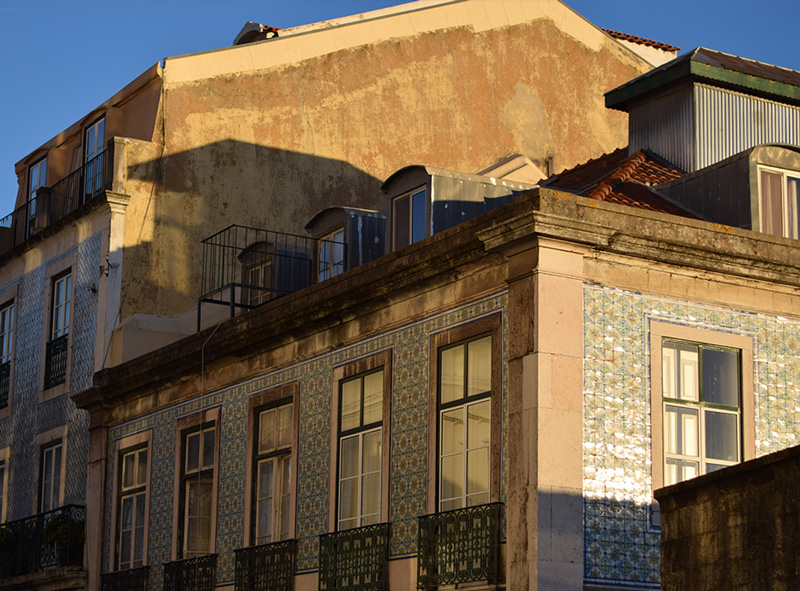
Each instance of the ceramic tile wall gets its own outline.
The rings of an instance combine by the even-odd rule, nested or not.
[[[152,430],[154,455],[151,478],[151,509],[149,531],[148,563],[155,566],[150,573],[150,588],[156,590],[162,587],[162,563],[170,559],[173,509],[174,452],[177,419],[208,408],[221,407],[221,437],[219,507],[217,538],[218,562],[218,583],[231,582],[235,573],[233,550],[243,545],[245,454],[248,398],[253,394],[291,382],[299,383],[299,457],[296,530],[299,544],[298,570],[317,568],[318,535],[327,531],[328,513],[332,371],[338,366],[387,350],[392,350],[392,385],[390,515],[393,529],[391,555],[416,553],[417,516],[427,513],[427,484],[429,345],[432,334],[499,312],[506,318],[506,296],[504,291],[474,303],[438,314],[335,351],[264,375],[249,381],[140,418],[111,429],[109,435],[109,458],[118,439],[148,429]],[[105,549],[110,547],[111,486],[106,487]],[[506,450],[507,409],[505,398],[507,378],[503,371],[503,458]],[[113,462],[108,462],[107,484],[112,482]],[[502,470],[504,501],[506,474],[504,464]],[[105,556],[105,566],[110,569],[110,557]],[[503,345],[504,367],[506,353]]]
[[[67,424],[67,458],[65,492],[65,503],[84,504],[88,441],[88,414],[77,409],[67,395],[39,404],[39,375],[42,351],[42,332],[45,328],[44,303],[48,293],[46,270],[48,266],[77,251],[77,267],[74,271],[74,282],[71,391],[84,388],[92,381],[97,302],[97,294],[91,290],[96,284],[100,258],[101,236],[97,234],[25,275],[19,280],[16,307],[17,320],[15,339],[16,343],[13,385],[12,416],[0,422],[0,447],[10,446],[9,520],[31,516],[34,509],[36,471],[39,461],[35,440],[36,434]]]
[[[651,526],[651,434],[649,386],[650,374],[648,327],[651,319],[753,337],[754,346],[755,421],[756,455],[762,455],[797,444],[800,428],[800,326],[799,320],[696,304],[596,286],[586,286],[584,290],[584,569],[586,583],[659,588],[660,568],[659,529]]]

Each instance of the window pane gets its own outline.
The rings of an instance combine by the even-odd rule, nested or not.
[[[408,196],[404,196],[394,201],[394,209],[393,213],[394,217],[393,224],[395,248],[402,248],[410,244],[410,200]]]
[[[786,178],[786,196],[787,216],[788,228],[789,232],[788,237],[796,239],[800,237],[800,203],[797,201],[800,196],[800,179],[788,176]]]
[[[134,486],[136,483],[134,479],[136,474],[135,469],[135,465],[136,453],[128,453],[123,456],[123,464],[122,471],[123,469],[122,484],[123,488],[128,488]]]
[[[488,492],[489,488],[489,448],[483,448],[469,451],[467,457],[467,493],[472,494],[484,492]]]
[[[121,518],[121,530],[130,530],[133,526],[133,497],[127,497],[122,499]]]
[[[275,430],[275,410],[269,410],[260,413],[259,424],[259,453],[270,451],[276,447]]]
[[[464,397],[464,345],[453,347],[441,351],[440,375],[439,375],[441,403],[444,404],[451,401],[460,399]]]
[[[782,196],[781,192],[782,174],[763,170],[761,170],[760,201],[761,230],[762,232],[779,236],[783,234],[782,213]]]
[[[214,430],[208,430],[203,433],[203,467],[206,468],[213,466],[214,459],[215,434]]]
[[[485,504],[489,503],[489,492],[483,492],[483,493],[472,495],[468,495],[467,500],[467,506],[476,506]]]
[[[686,400],[699,400],[698,392],[699,376],[698,363],[699,365],[698,351],[697,347],[689,345],[680,345],[677,347],[680,363],[680,387],[679,398]]]
[[[186,464],[186,472],[195,471],[199,468],[200,433],[193,433],[186,436],[186,442],[187,449]]]
[[[346,521],[357,517],[358,500],[357,495],[357,488],[358,478],[349,478],[340,481],[340,494],[339,513],[340,521]]]
[[[467,396],[491,391],[491,337],[487,336],[478,340],[468,343],[468,369]]]
[[[441,436],[441,453],[445,455],[462,452],[464,448],[464,421],[463,417],[464,411],[463,407],[447,411],[442,413]]]
[[[358,472],[359,460],[359,437],[358,435],[346,438],[341,441],[340,456],[340,478],[346,478],[356,476]]]
[[[461,498],[463,495],[463,490],[464,476],[463,455],[459,454],[442,458],[441,497],[443,499]]]
[[[362,480],[362,516],[371,516],[369,515],[379,516],[380,510],[380,504],[381,478],[380,473],[372,473],[364,476]]]
[[[698,456],[698,420],[697,409],[684,408],[673,405],[666,405],[664,426],[665,438],[665,453],[694,456]]]
[[[703,363],[703,399],[707,402],[739,408],[739,356],[736,352],[705,348],[702,355]]]
[[[258,543],[264,543],[272,541],[272,531],[273,527],[272,522],[272,505],[273,501],[272,498],[268,498],[259,500],[258,505],[257,532]]]
[[[664,343],[662,349],[662,395],[667,398],[677,398],[676,385],[675,377],[677,373],[676,368],[676,361],[677,353],[675,345],[671,343]]]
[[[490,445],[491,428],[490,409],[490,402],[487,400],[477,404],[473,404],[468,407],[468,448],[472,449],[478,447]]]
[[[698,428],[697,411],[693,410],[681,410],[679,412],[682,438],[681,436],[679,440],[683,447],[678,451],[684,455],[698,456]]]
[[[272,497],[273,493],[274,469],[274,461],[270,459],[259,462],[258,467],[258,498],[260,499]]]
[[[360,415],[361,393],[362,379],[355,379],[343,383],[342,388],[341,407],[340,411],[341,421],[341,430],[345,431],[361,426]]]
[[[364,410],[363,425],[368,425],[382,420],[383,385],[383,372],[379,371],[371,374],[366,375],[363,379],[364,383]]]
[[[705,414],[706,444],[706,458],[734,462],[738,461],[738,415],[729,413],[723,413],[707,410]]]
[[[286,446],[291,445],[292,429],[293,407],[289,404],[280,408],[278,412],[278,446]]]
[[[363,446],[362,473],[376,472],[380,472],[381,466],[382,430],[378,430],[363,434]]]
[[[147,471],[148,453],[146,449],[140,451],[138,455],[138,470],[137,485],[143,485],[146,483]]]
[[[412,210],[412,243],[422,240],[427,237],[426,226],[426,193],[424,190],[414,194],[412,198],[413,199]]]

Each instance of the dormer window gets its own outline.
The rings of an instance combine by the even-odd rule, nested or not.
[[[242,282],[241,303],[247,307],[255,307],[269,300],[275,287],[274,273],[275,269],[274,259],[277,253],[275,248],[271,243],[262,241],[253,244],[240,255],[242,266]]]
[[[760,230],[765,233],[797,239],[800,238],[800,220],[798,196],[800,195],[800,172],[760,167],[759,176]]]
[[[28,229],[27,236],[35,231],[36,199],[38,190],[46,186],[47,168],[47,158],[42,158],[29,167],[28,182],[28,190],[27,211]]]
[[[427,235],[426,229],[427,207],[426,191],[425,187],[420,187],[398,197],[393,200],[393,249],[399,249],[424,239]]]

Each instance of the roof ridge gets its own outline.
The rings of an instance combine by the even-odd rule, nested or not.
[[[611,37],[667,51],[680,51],[681,48],[673,45],[625,33],[604,28],[600,28]]]

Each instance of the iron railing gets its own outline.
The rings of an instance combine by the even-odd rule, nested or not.
[[[0,528],[0,576],[13,576],[32,573],[54,566],[82,566],[85,535],[84,525],[86,512],[84,506],[66,505],[57,509],[30,517],[5,523]]]
[[[164,563],[164,578],[163,591],[213,591],[215,586],[217,554],[211,554],[199,557]]]
[[[319,565],[319,587],[320,591],[337,589],[383,591],[387,589],[387,572],[389,533],[389,523],[383,523],[326,534],[320,536]]]
[[[235,550],[236,565],[235,574],[235,590],[240,591],[291,591],[294,587],[294,576],[297,544],[295,540],[288,540]]]
[[[201,296],[198,305],[198,330],[200,329],[202,303],[211,303],[229,306],[232,318],[237,308],[250,309],[281,295],[297,291],[312,284],[316,278],[320,244],[335,244],[344,253],[346,244],[327,240],[323,241],[312,238],[237,225],[233,225],[202,241],[203,251]],[[339,267],[343,267],[347,258],[345,253]],[[335,271],[332,266],[328,274]]]
[[[7,362],[0,364],[0,409],[8,406],[10,387],[10,370],[11,364],[9,360]]]
[[[46,349],[44,388],[49,389],[64,382],[66,378],[67,368],[68,333],[47,342]]]
[[[419,517],[418,542],[418,567],[417,586],[421,589],[466,582],[485,581],[489,584],[496,584],[501,581],[500,548],[502,503],[492,503],[484,505],[465,508]]]
[[[110,187],[112,150],[105,150],[94,158],[50,187],[39,187],[34,197],[13,212],[0,219],[0,255],[4,254],[45,228],[52,225],[82,205],[93,199]]]
[[[147,591],[148,587],[149,566],[144,566],[135,568],[113,572],[105,573],[101,575],[101,591]]]

